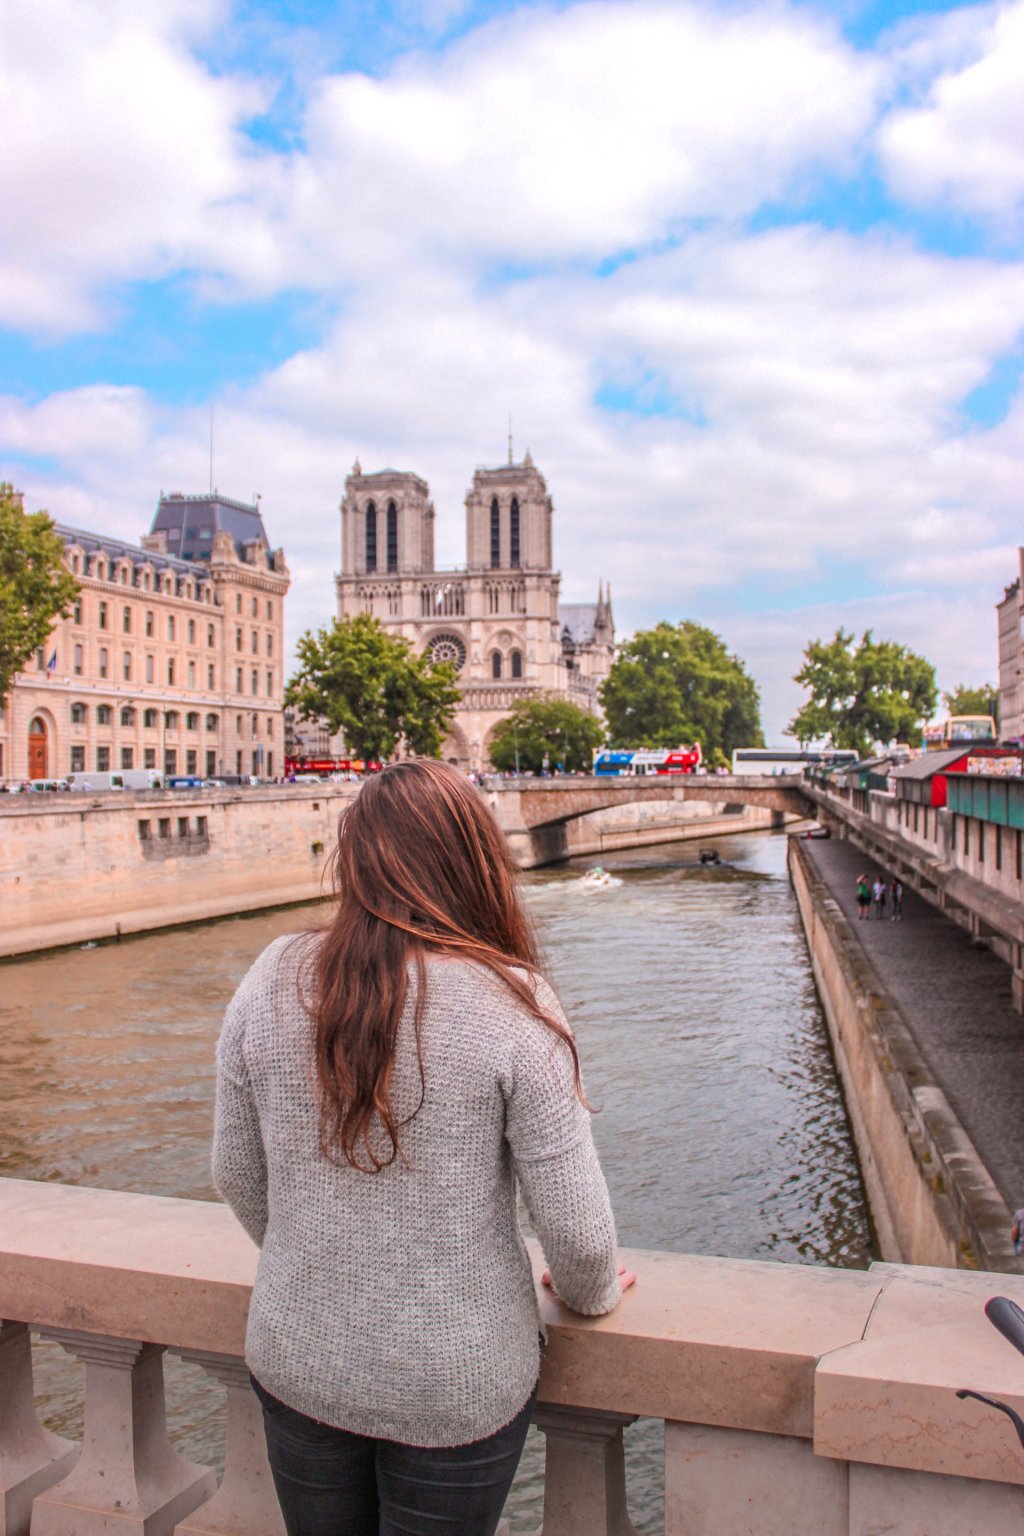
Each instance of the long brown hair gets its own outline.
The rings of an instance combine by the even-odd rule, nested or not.
[[[533,995],[539,968],[536,941],[518,893],[516,871],[505,839],[478,790],[454,769],[439,761],[416,759],[392,764],[369,778],[341,816],[331,872],[338,903],[336,914],[315,952],[308,1007],[315,1026],[315,1056],[320,1095],[320,1138],[324,1154],[366,1172],[377,1172],[401,1155],[400,1130],[422,1107],[424,1087],[421,1021],[426,992],[426,954],[460,957],[487,967],[572,1051],[577,1090],[582,1096],[578,1056],[570,1033],[560,1021],[542,1009]],[[418,968],[414,1028],[420,1075],[420,1101],[412,1114],[399,1121],[390,1093],[399,1025],[406,1000],[410,960]]]

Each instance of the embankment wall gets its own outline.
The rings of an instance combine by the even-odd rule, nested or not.
[[[789,839],[789,867],[842,1085],[882,1257],[893,1262],[1021,1273],[1024,1269],[1008,1240],[1010,1213],[919,1049],[902,1014],[885,991],[846,918],[817,872],[799,838]]]
[[[326,862],[335,839],[338,815],[358,786],[328,784],[154,793],[1,797],[0,821],[0,956],[9,956],[277,906],[317,900],[325,891]],[[770,826],[772,813],[751,808],[737,814],[717,814],[719,807],[696,804],[616,807],[569,824],[562,857]]]

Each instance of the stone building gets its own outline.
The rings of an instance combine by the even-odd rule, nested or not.
[[[997,606],[998,627],[1000,736],[1003,741],[1024,736],[1024,604],[1022,600],[1022,584],[1024,580],[1024,547],[1018,550],[1019,575],[1005,590],[1004,598]]]
[[[468,769],[487,766],[492,732],[518,699],[544,693],[566,698],[597,715],[599,685],[608,674],[614,656],[614,628],[610,592],[601,587],[595,604],[559,605],[560,574],[553,568],[552,541],[553,502],[528,451],[522,462],[477,469],[466,497],[466,565],[440,568],[434,554],[435,511],[426,482],[416,474],[388,469],[364,475],[358,460],[347,479],[341,509],[341,571],[336,580],[338,619],[366,612],[440,660],[456,661],[462,697],[442,755]]]
[[[271,550],[259,508],[217,494],[189,496],[161,495],[150,533],[137,546],[57,523],[67,566],[82,584],[73,612],[58,623],[27,669],[18,675],[0,718],[0,777],[32,779],[133,768],[161,768],[169,774],[254,773],[270,777],[283,771],[284,599],[290,583],[283,552]]]

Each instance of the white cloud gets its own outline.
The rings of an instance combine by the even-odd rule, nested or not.
[[[986,214],[1005,224],[1024,204],[1024,3],[1019,2],[1001,9],[980,9],[970,44],[961,36],[960,45],[928,85],[923,102],[892,114],[882,126],[879,138],[881,161],[895,193],[916,203],[947,202],[968,212]],[[961,18],[975,14],[969,10],[958,13]]]

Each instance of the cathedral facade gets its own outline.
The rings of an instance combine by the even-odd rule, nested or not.
[[[437,567],[434,552],[435,512],[427,483],[416,474],[389,470],[364,474],[358,460],[347,480],[341,508],[341,572],[336,578],[338,619],[368,612],[409,641],[416,650],[457,664],[461,700],[441,755],[467,769],[487,768],[493,731],[520,698],[554,694],[599,715],[598,688],[610,670],[615,648],[610,592],[600,586],[596,604],[559,604],[560,574],[553,568],[552,541],[553,504],[545,482],[528,452],[522,462],[477,469],[466,497],[466,564],[452,568]]]

